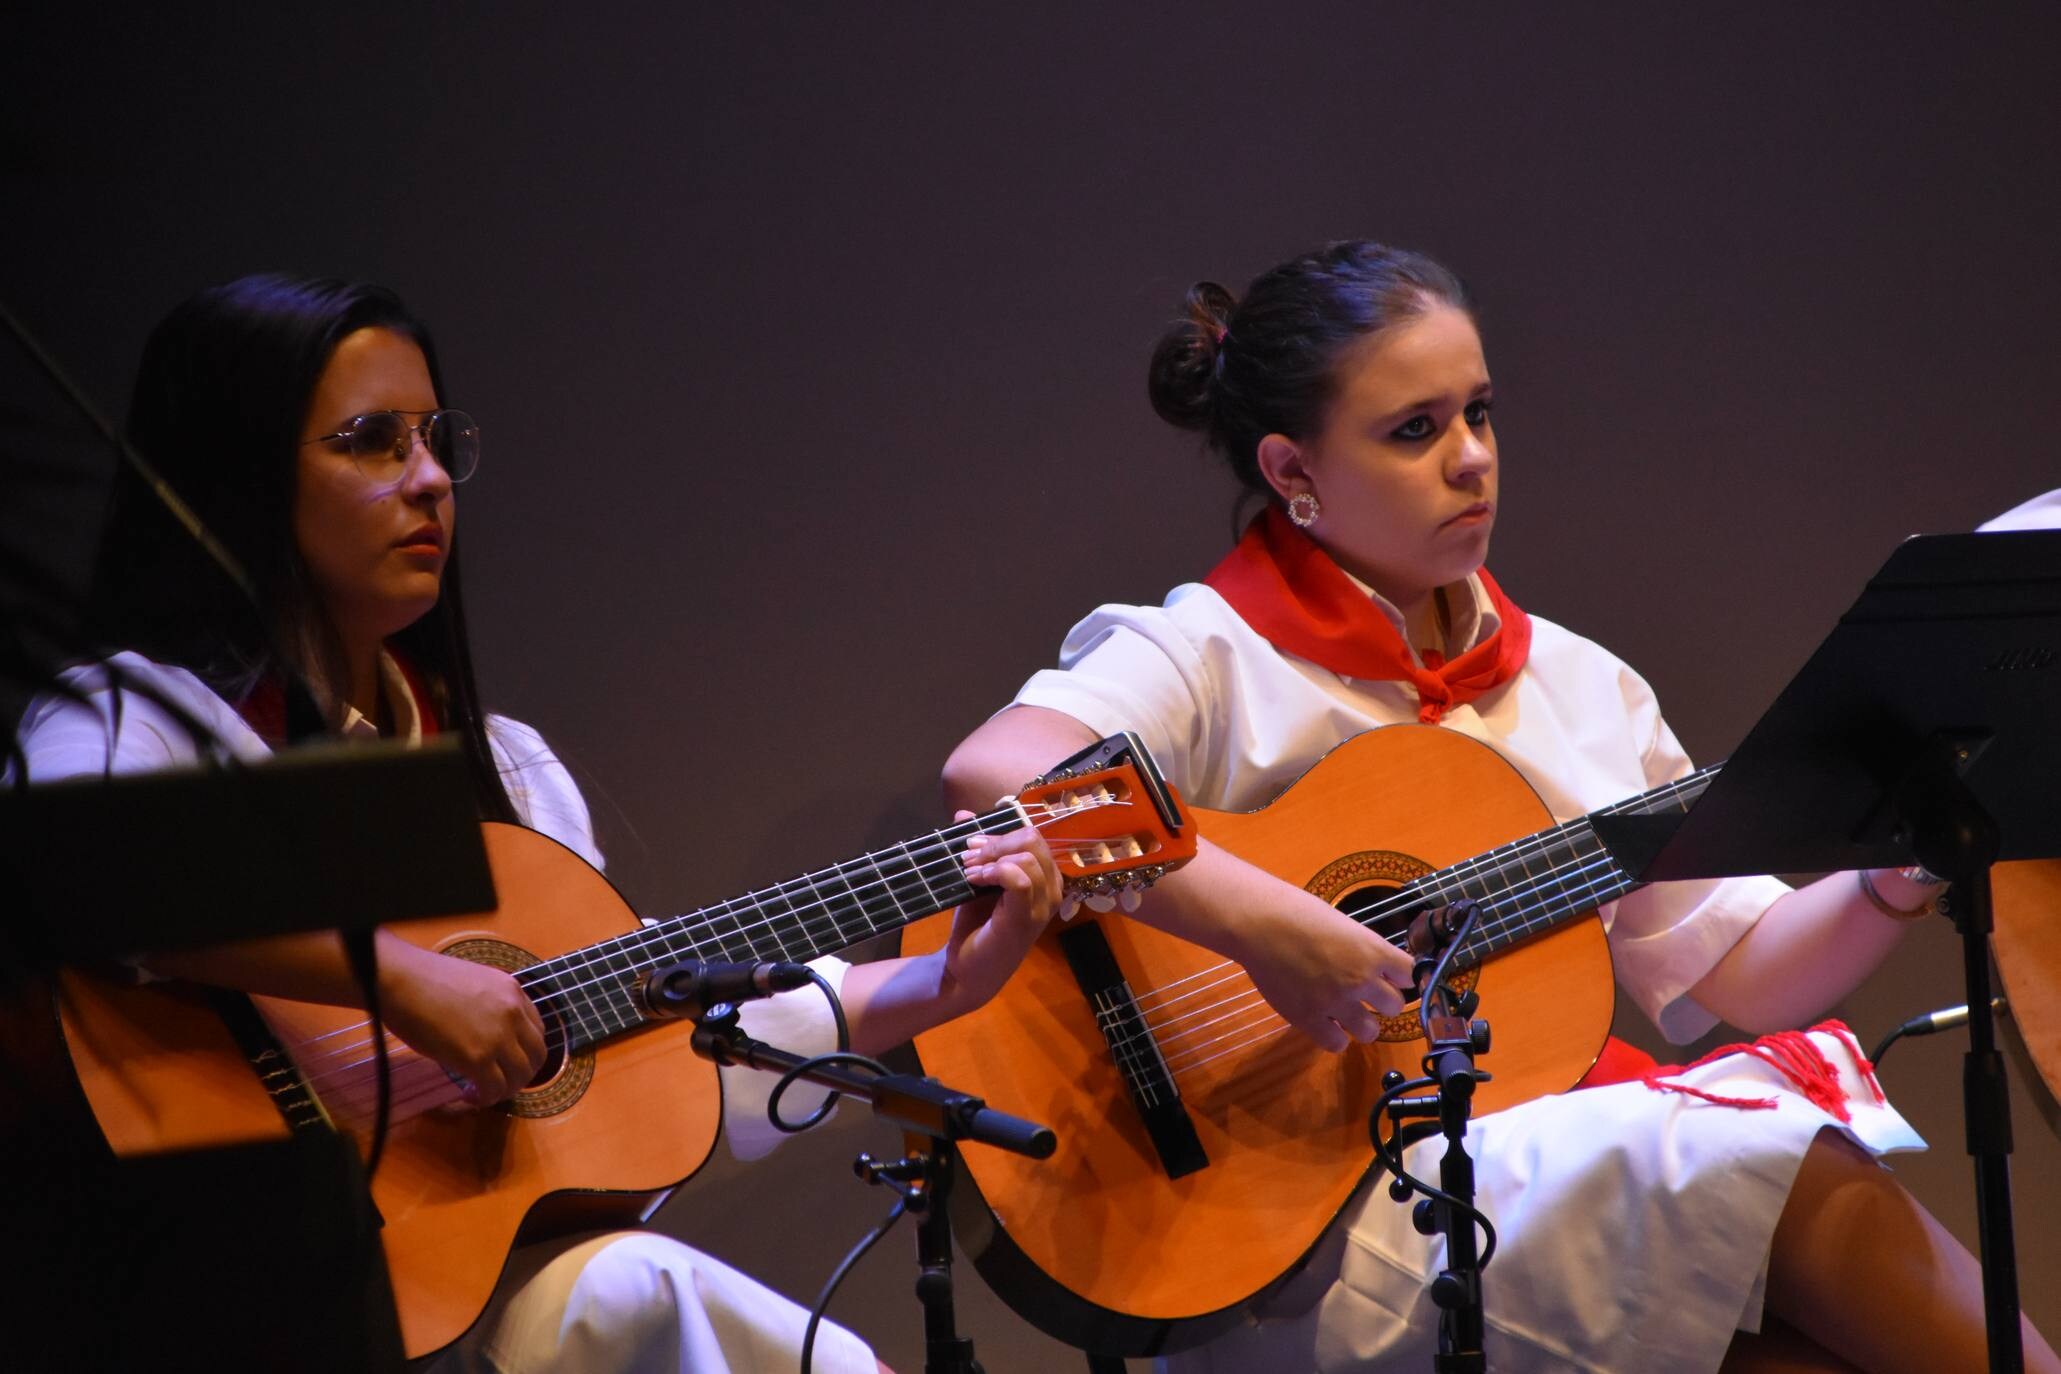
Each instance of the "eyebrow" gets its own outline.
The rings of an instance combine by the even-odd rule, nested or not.
[[[1385,422],[1436,408],[1441,398],[1429,398],[1412,402],[1387,412],[1380,418]],[[1469,403],[1494,390],[1493,378],[1484,380],[1468,392],[1466,399]]]

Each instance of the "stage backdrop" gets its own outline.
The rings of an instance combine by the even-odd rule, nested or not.
[[[1146,353],[1192,279],[1242,283],[1277,259],[1333,237],[1372,235],[1439,255],[1476,291],[1498,393],[1506,497],[1491,563],[1520,602],[1599,640],[1645,672],[1696,756],[1725,755],[1900,537],[1963,528],[2061,480],[2049,412],[2057,305],[2052,11],[1917,17],[1854,7],[1467,7],[1047,6],[1007,16],[928,7],[770,6],[629,16],[532,5],[392,11],[180,7],[15,19],[0,83],[7,239],[0,293],[114,410],[150,322],[190,289],[263,267],[320,270],[392,283],[435,325],[454,402],[482,417],[487,456],[459,497],[480,673],[491,705],[541,727],[587,789],[614,879],[641,911],[679,911],[930,825],[941,761],[1099,599],[1149,600],[1207,568],[1232,538],[1232,484],[1144,403]],[[853,1114],[751,1169],[717,1161],[663,1212],[662,1225],[806,1299],[886,1201],[850,1179],[848,1156],[892,1137]],[[1972,1244],[1972,1189],[1959,1128],[1955,1037],[1899,1048],[1884,1078],[1936,1150],[1894,1166]],[[2018,1083],[2017,1218],[2026,1308],[2061,1330],[2061,1153]],[[42,432],[77,468],[14,479],[4,518],[63,568],[84,562],[105,460],[60,426]],[[1911,1013],[1962,1000],[1945,923],[1921,929],[1843,1012],[1868,1040]],[[869,1260],[836,1308],[902,1370],[922,1363],[907,1235]],[[960,1313],[996,1374],[1067,1365],[966,1276]],[[1624,1033],[1660,1048],[1629,1009]]]

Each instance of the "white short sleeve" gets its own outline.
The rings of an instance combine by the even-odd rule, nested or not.
[[[1669,1041],[1686,1044],[1711,1030],[1720,1020],[1687,994],[1722,959],[1773,902],[1791,890],[1772,876],[1654,884],[1621,898],[1610,922],[1610,942],[1617,980]],[[1626,670],[1623,690],[1627,716],[1636,736],[1647,740],[1642,762],[1650,788],[1678,779],[1693,771],[1691,762],[1662,716],[1645,680]]]
[[[598,871],[605,863],[594,837],[589,810],[568,769],[532,727],[504,716],[490,715],[486,718],[486,733],[500,779],[518,817],[526,825],[565,845]]]
[[[1177,589],[1166,608],[1105,604],[1073,627],[1060,649],[1060,668],[1035,673],[1018,693],[1014,703],[1052,709],[1076,719],[1100,737],[1131,729],[1139,735],[1165,775],[1180,789],[1195,791],[1209,755],[1208,724],[1215,715],[1216,685],[1205,656],[1174,613],[1182,589]]]
[[[812,1056],[836,1050],[836,1022],[820,989],[812,985],[740,1006],[740,1027],[750,1036],[797,1055]],[[766,1106],[779,1078],[772,1073],[744,1067],[726,1067],[721,1070],[724,1096],[724,1132],[734,1156],[745,1162],[766,1156],[786,1137],[768,1121]],[[793,1123],[813,1114],[829,1094],[809,1084],[797,1083],[782,1096],[781,1117]],[[840,996],[849,963],[833,955],[810,961]]]
[[[64,672],[59,681],[72,696],[47,693],[32,702],[16,730],[27,764],[26,780],[32,784],[86,776],[134,775],[199,763],[205,759],[257,761],[269,757],[270,750],[233,709],[188,670],[154,663],[138,654],[124,651],[104,662],[79,665]],[[200,729],[199,735],[178,717],[181,711]]]

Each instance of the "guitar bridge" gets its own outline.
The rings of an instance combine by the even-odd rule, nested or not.
[[[1171,1073],[1099,923],[1081,923],[1061,933],[1058,939],[1074,976],[1095,1013],[1097,1024],[1169,1179],[1179,1178],[1208,1166],[1209,1162]]]

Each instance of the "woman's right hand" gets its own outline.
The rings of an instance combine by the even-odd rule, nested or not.
[[[1138,916],[1175,935],[1228,956],[1245,968],[1259,992],[1285,1021],[1327,1050],[1342,1051],[1352,1042],[1371,1043],[1380,1033],[1379,1016],[1399,1014],[1412,981],[1412,957],[1327,903],[1203,839],[1194,860],[1156,885]]]
[[[1236,918],[1231,951],[1265,999],[1289,1024],[1328,1051],[1343,1051],[1351,1042],[1370,1043],[1380,1035],[1380,1017],[1399,1014],[1412,981],[1412,957],[1323,900],[1257,870],[1250,870],[1272,886]]]
[[[1268,1003],[1291,1025],[1328,1050],[1342,1050],[1353,1041],[1370,1042],[1379,1035],[1378,1014],[1394,1015],[1402,1009],[1404,993],[1412,984],[1412,958],[1321,900],[1203,839],[1193,860],[1158,883],[1138,912],[1139,919],[1232,959],[1244,966]],[[1015,705],[990,718],[955,750],[945,769],[945,792],[954,806],[981,807],[1097,738],[1084,724],[1058,711]]]
[[[466,1101],[484,1106],[508,1098],[531,1081],[544,1062],[547,1051],[542,1021],[533,1003],[508,972],[425,950],[394,937],[381,940],[379,949],[382,1008],[388,1027],[412,1048],[430,1058],[463,1083]]]

